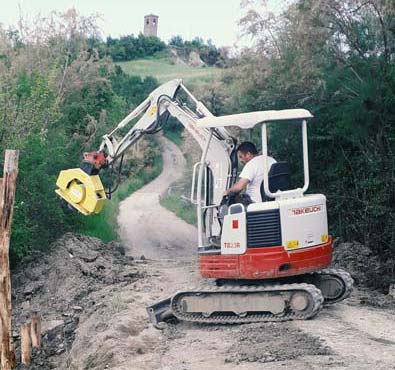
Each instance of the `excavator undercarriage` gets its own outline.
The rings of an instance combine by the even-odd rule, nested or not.
[[[219,324],[245,323],[310,319],[317,315],[324,305],[337,303],[347,298],[352,290],[353,280],[347,272],[339,269],[328,269],[318,272],[286,279],[273,281],[233,280],[216,280],[214,286],[191,290],[178,292],[171,297],[146,308],[151,321],[155,325],[174,318],[184,321]],[[286,281],[297,281],[291,284]]]

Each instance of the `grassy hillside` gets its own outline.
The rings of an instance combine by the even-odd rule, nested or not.
[[[176,64],[172,64],[170,59],[167,55],[162,55],[144,59],[140,59],[126,62],[122,62],[116,63],[127,73],[131,75],[136,75],[142,77],[149,76],[153,76],[161,83],[163,83],[176,78],[182,78],[185,84],[189,86],[194,85],[212,80],[221,74],[221,69],[214,67],[193,67],[186,65]]]

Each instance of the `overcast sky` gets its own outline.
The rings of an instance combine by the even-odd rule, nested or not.
[[[136,35],[143,30],[144,15],[153,13],[159,16],[158,31],[158,36],[166,42],[174,35],[180,35],[185,39],[190,40],[197,36],[202,37],[205,41],[211,38],[216,46],[233,46],[240,34],[240,30],[237,24],[243,13],[240,7],[240,0],[100,0],[0,0],[0,22],[7,26],[11,24],[17,24],[19,11],[18,4],[20,4],[25,17],[32,18],[39,13],[46,15],[52,10],[64,11],[74,6],[81,15],[88,15],[99,13],[103,19],[99,24],[105,37],[109,35],[115,37],[132,33]]]

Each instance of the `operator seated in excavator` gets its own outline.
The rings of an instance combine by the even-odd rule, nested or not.
[[[197,247],[200,275],[223,286],[181,291],[146,308],[154,325],[172,316],[180,320],[204,323],[236,323],[309,319],[317,315],[324,305],[340,302],[350,295],[353,283],[351,276],[345,271],[329,267],[332,260],[332,238],[328,231],[326,195],[307,193],[310,178],[308,154],[307,123],[314,116],[306,109],[269,110],[216,116],[177,79],[167,82],[156,89],[112,130],[103,137],[98,151],[85,153],[82,167],[60,171],[56,193],[69,204],[84,215],[98,214],[117,186],[110,180],[109,190],[105,190],[99,176],[99,172],[109,169],[111,180],[117,162],[119,183],[124,154],[142,137],[157,133],[165,126],[168,118],[173,117],[190,133],[202,150],[200,161],[193,166],[190,202],[196,206],[197,222]],[[289,174],[286,163],[276,161],[268,155],[267,125],[280,125],[288,124],[299,126],[301,133],[304,184],[289,186]],[[259,156],[255,147],[245,143],[236,148],[236,138],[231,135],[230,127],[245,129],[260,127],[262,156]],[[219,206],[224,195],[245,189],[253,202],[247,206],[240,202],[230,204],[222,219]],[[245,165],[237,182],[237,158]],[[210,241],[220,238],[219,246]]]
[[[258,151],[254,143],[246,141],[241,143],[236,149],[239,162],[244,166],[239,176],[240,179],[231,187],[224,192],[224,197],[220,206],[220,216],[221,220],[227,212],[229,206],[236,203],[242,203],[246,208],[250,204],[256,202],[272,201],[274,198],[267,197],[264,192],[264,184],[263,155],[259,155]],[[277,162],[272,156],[267,156],[267,163],[269,186],[270,191],[274,193],[279,190],[283,191],[289,189],[289,170],[287,162]]]
[[[239,176],[240,180],[224,192],[224,196],[234,193],[238,194],[245,190],[245,194],[250,198],[250,203],[255,202],[262,202],[263,200],[261,194],[261,185],[264,179],[263,164],[264,157],[259,154],[255,145],[251,142],[242,142],[237,148],[237,154],[239,162],[244,166],[242,171]],[[269,171],[269,182],[270,180],[270,172],[272,165],[277,161],[273,158],[267,155],[267,167]]]

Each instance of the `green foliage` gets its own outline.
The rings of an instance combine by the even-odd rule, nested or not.
[[[336,231],[349,240],[356,239],[372,247],[385,260],[394,254],[393,241],[395,237],[393,218],[395,211],[393,202],[395,195],[394,191],[395,179],[394,146],[395,130],[393,124],[395,117],[395,93],[393,89],[395,67],[387,69],[377,60],[366,63],[354,63],[353,69],[333,70],[328,71],[328,78],[336,76],[342,83],[336,87],[329,83],[325,97],[328,104],[320,109],[320,120],[313,134],[322,137],[325,131],[332,139],[327,141],[325,147],[316,142],[313,148],[317,150],[323,158],[331,158],[325,162],[328,173],[318,178],[317,186],[324,186],[325,183],[332,184],[329,188],[329,196],[339,200],[333,204],[332,215],[341,222],[336,227]],[[325,125],[325,120],[330,121],[332,125]],[[314,166],[315,173],[319,172],[318,166]],[[364,77],[357,79],[356,74]]]
[[[150,76],[143,78],[139,76],[131,75],[126,74],[119,65],[115,65],[115,72],[112,77],[112,86],[115,93],[126,101],[128,108],[139,105],[158,85],[156,79]]]
[[[68,210],[54,193],[56,180],[61,170],[80,166],[82,152],[96,150],[103,134],[109,131],[132,109],[143,100],[158,85],[155,79],[128,76],[102,55],[93,52],[94,39],[77,14],[72,11],[51,23],[51,30],[58,30],[53,34],[44,28],[50,23],[37,24],[37,29],[30,29],[24,40],[16,32],[0,32],[0,42],[3,56],[0,60],[0,164],[5,149],[20,149],[19,170],[14,217],[11,239],[11,253],[12,263],[16,263],[22,257],[35,249],[46,249],[53,240],[66,231],[80,231],[109,240],[116,237],[116,214],[119,201],[160,173],[161,165],[157,152],[148,145],[142,164],[130,161],[123,171],[123,184],[112,202],[108,202],[105,211],[96,217],[87,218]],[[132,180],[127,180],[132,173]]]
[[[169,42],[169,46],[177,48],[178,52],[182,52],[185,55],[189,55],[191,51],[195,51],[199,54],[201,59],[209,66],[213,66],[222,61],[221,54],[219,50],[212,44],[211,40],[208,40],[207,45],[202,38],[196,37],[191,41],[183,40],[181,36],[177,35],[178,36],[173,36]]]
[[[184,130],[184,129],[180,122],[176,119],[170,116],[167,121],[163,128],[164,135],[173,142],[180,147],[182,143],[182,134]]]
[[[140,34],[136,37],[133,35],[122,36],[118,39],[108,37],[105,43],[100,44],[99,41],[93,46],[103,48],[105,54],[110,56],[114,62],[127,61],[150,56],[166,48],[165,43],[155,36],[145,36]]]
[[[164,135],[174,143],[179,146],[182,144],[182,135],[183,129],[177,129],[173,130],[168,128],[164,128]]]
[[[48,244],[71,226],[72,220],[65,215],[60,206],[59,200],[53,190],[59,170],[65,164],[67,156],[62,144],[65,137],[48,135],[48,139],[36,134],[32,134],[26,138],[20,151],[19,169],[14,217],[11,242],[11,259],[14,261],[28,253],[34,248],[46,249]]]

